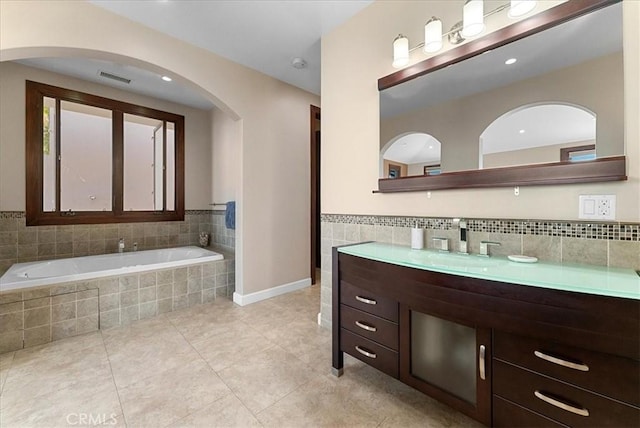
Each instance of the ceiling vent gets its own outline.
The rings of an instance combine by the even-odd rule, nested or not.
[[[104,71],[100,71],[99,74],[102,77],[114,80],[122,83],[129,84],[130,84],[131,80],[127,78],[115,75]]]

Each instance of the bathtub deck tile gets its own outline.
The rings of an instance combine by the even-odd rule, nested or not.
[[[188,295],[188,306],[191,307],[197,305],[202,304],[202,293],[203,292],[199,291],[198,292],[192,293]]]
[[[23,330],[17,330],[6,333],[0,333],[0,354],[21,349],[23,348]]]
[[[172,312],[173,308],[173,298],[165,298],[167,299],[162,299],[157,301],[157,315]]]
[[[100,329],[104,330],[109,329],[120,326],[120,308],[113,310],[100,313],[99,324]],[[115,296],[118,297],[117,293]]]
[[[19,312],[23,311],[24,303],[25,302],[18,301],[17,302],[1,304],[0,302],[0,315],[15,312]]]
[[[150,318],[156,316],[157,312],[157,302],[155,301],[150,301],[152,302],[142,303],[140,304],[139,313],[140,320]]]
[[[119,282],[118,278],[105,278],[107,279],[102,279],[98,281],[97,287],[100,295],[105,295],[119,292]]]
[[[157,290],[155,286],[150,286],[152,287],[142,288],[139,291],[139,302],[142,303],[151,302],[156,300]]]
[[[27,329],[47,325],[51,323],[51,306],[45,306],[38,308],[25,310],[23,315],[24,317],[24,328]]]
[[[139,275],[129,275],[120,277],[119,276],[120,292],[128,291],[137,290],[139,286]]]
[[[56,305],[51,305],[51,322],[55,323],[70,320],[75,320],[76,316],[76,304],[75,299],[74,301]]]
[[[122,308],[140,304],[139,303],[139,292],[136,290],[132,291],[122,292],[120,294],[120,305]]]
[[[144,273],[140,275],[139,284],[140,289],[153,286],[157,285],[156,284],[156,272],[154,271],[155,272],[150,272]]]
[[[120,312],[120,319],[121,325],[128,325],[135,321],[139,320],[139,306],[136,304],[135,306],[121,307]]]
[[[173,284],[169,283],[170,284],[166,284],[158,285],[157,290],[157,299],[159,300],[163,299],[170,298],[173,296]]]
[[[71,284],[57,285],[51,286],[49,289],[51,297],[52,296],[62,295],[65,294],[74,293],[77,291],[75,282]]]
[[[100,312],[106,312],[111,311],[115,309],[119,309],[120,305],[120,295],[117,293],[112,293],[114,294],[100,295],[99,300],[99,306]]]
[[[2,334],[16,331],[24,329],[23,316],[22,312],[13,312],[9,313],[0,315],[0,334]]]
[[[76,324],[76,320],[75,316],[71,319],[51,324],[51,336],[53,341],[74,336],[77,334]]]
[[[98,314],[88,316],[76,319],[76,330],[78,335],[94,331],[98,331],[99,322],[98,319]]]
[[[98,300],[97,296],[92,298],[83,300],[77,300],[77,306],[76,313],[78,318],[89,316],[93,316],[93,315],[97,316],[98,310]]]
[[[51,324],[41,326],[24,330],[24,347],[30,347],[47,343],[51,341]]]

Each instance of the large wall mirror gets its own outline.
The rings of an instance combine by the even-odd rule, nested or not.
[[[622,28],[622,1],[567,2],[525,20],[380,79],[380,172],[379,191],[398,191],[622,180],[626,179],[624,152],[624,86]]]

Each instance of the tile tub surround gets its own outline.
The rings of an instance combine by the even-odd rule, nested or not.
[[[512,254],[524,254],[534,256],[544,261],[583,263],[606,266],[630,268],[640,270],[640,223],[548,221],[540,220],[467,219],[469,252],[479,254],[479,243],[483,240],[500,242],[502,246],[490,248],[491,254],[505,256]],[[455,249],[458,242],[458,230],[453,228],[452,218],[322,214],[321,221],[321,322],[324,327],[331,328],[331,250],[333,246],[366,241],[375,241],[410,246],[410,229],[415,225],[425,229],[425,246],[433,248],[433,237],[449,238],[450,249]]]
[[[35,289],[0,294],[0,353],[33,346],[93,331],[130,324],[134,321],[213,301],[217,298],[232,296],[235,286],[234,261],[232,253],[226,252],[224,260],[198,264],[186,267],[110,277],[87,281],[71,282]]]
[[[138,249],[142,250],[191,245],[199,245],[199,232],[207,232],[211,234],[211,244],[223,245],[225,249],[231,250],[235,248],[235,231],[226,229],[224,225],[224,212],[208,210],[194,211],[186,211],[184,222],[126,223],[61,226],[26,226],[24,212],[0,212],[0,276],[14,263],[112,253],[117,251],[119,238],[124,238],[127,251],[131,250],[134,242],[138,242]]]

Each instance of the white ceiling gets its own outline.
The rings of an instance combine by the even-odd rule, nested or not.
[[[318,95],[320,94],[320,41],[322,36],[349,19],[372,2],[372,0],[236,0],[197,1],[171,0],[88,0],[92,3],[137,22],[207,50]],[[290,62],[299,57],[307,61],[307,68],[295,69]]]
[[[483,154],[487,154],[526,149],[527,148],[583,141],[596,141],[596,116],[586,111],[569,105],[545,104],[530,107],[506,114],[496,120],[485,129],[481,136]]]
[[[320,41],[322,36],[350,18],[370,4],[372,0],[151,0],[88,0],[91,3],[144,25],[209,51],[315,94],[320,95]],[[197,91],[175,82],[162,82],[158,74],[147,70],[108,61],[80,58],[35,58],[18,62],[23,64],[138,93],[202,109],[210,109],[214,105]],[[129,85],[99,76],[100,70],[132,80]],[[293,58],[303,58],[307,64],[306,68],[298,69],[292,66]]]
[[[406,164],[418,164],[436,162],[440,162],[441,152],[441,143],[431,135],[424,133],[411,133],[398,138],[384,153],[382,158]]]

